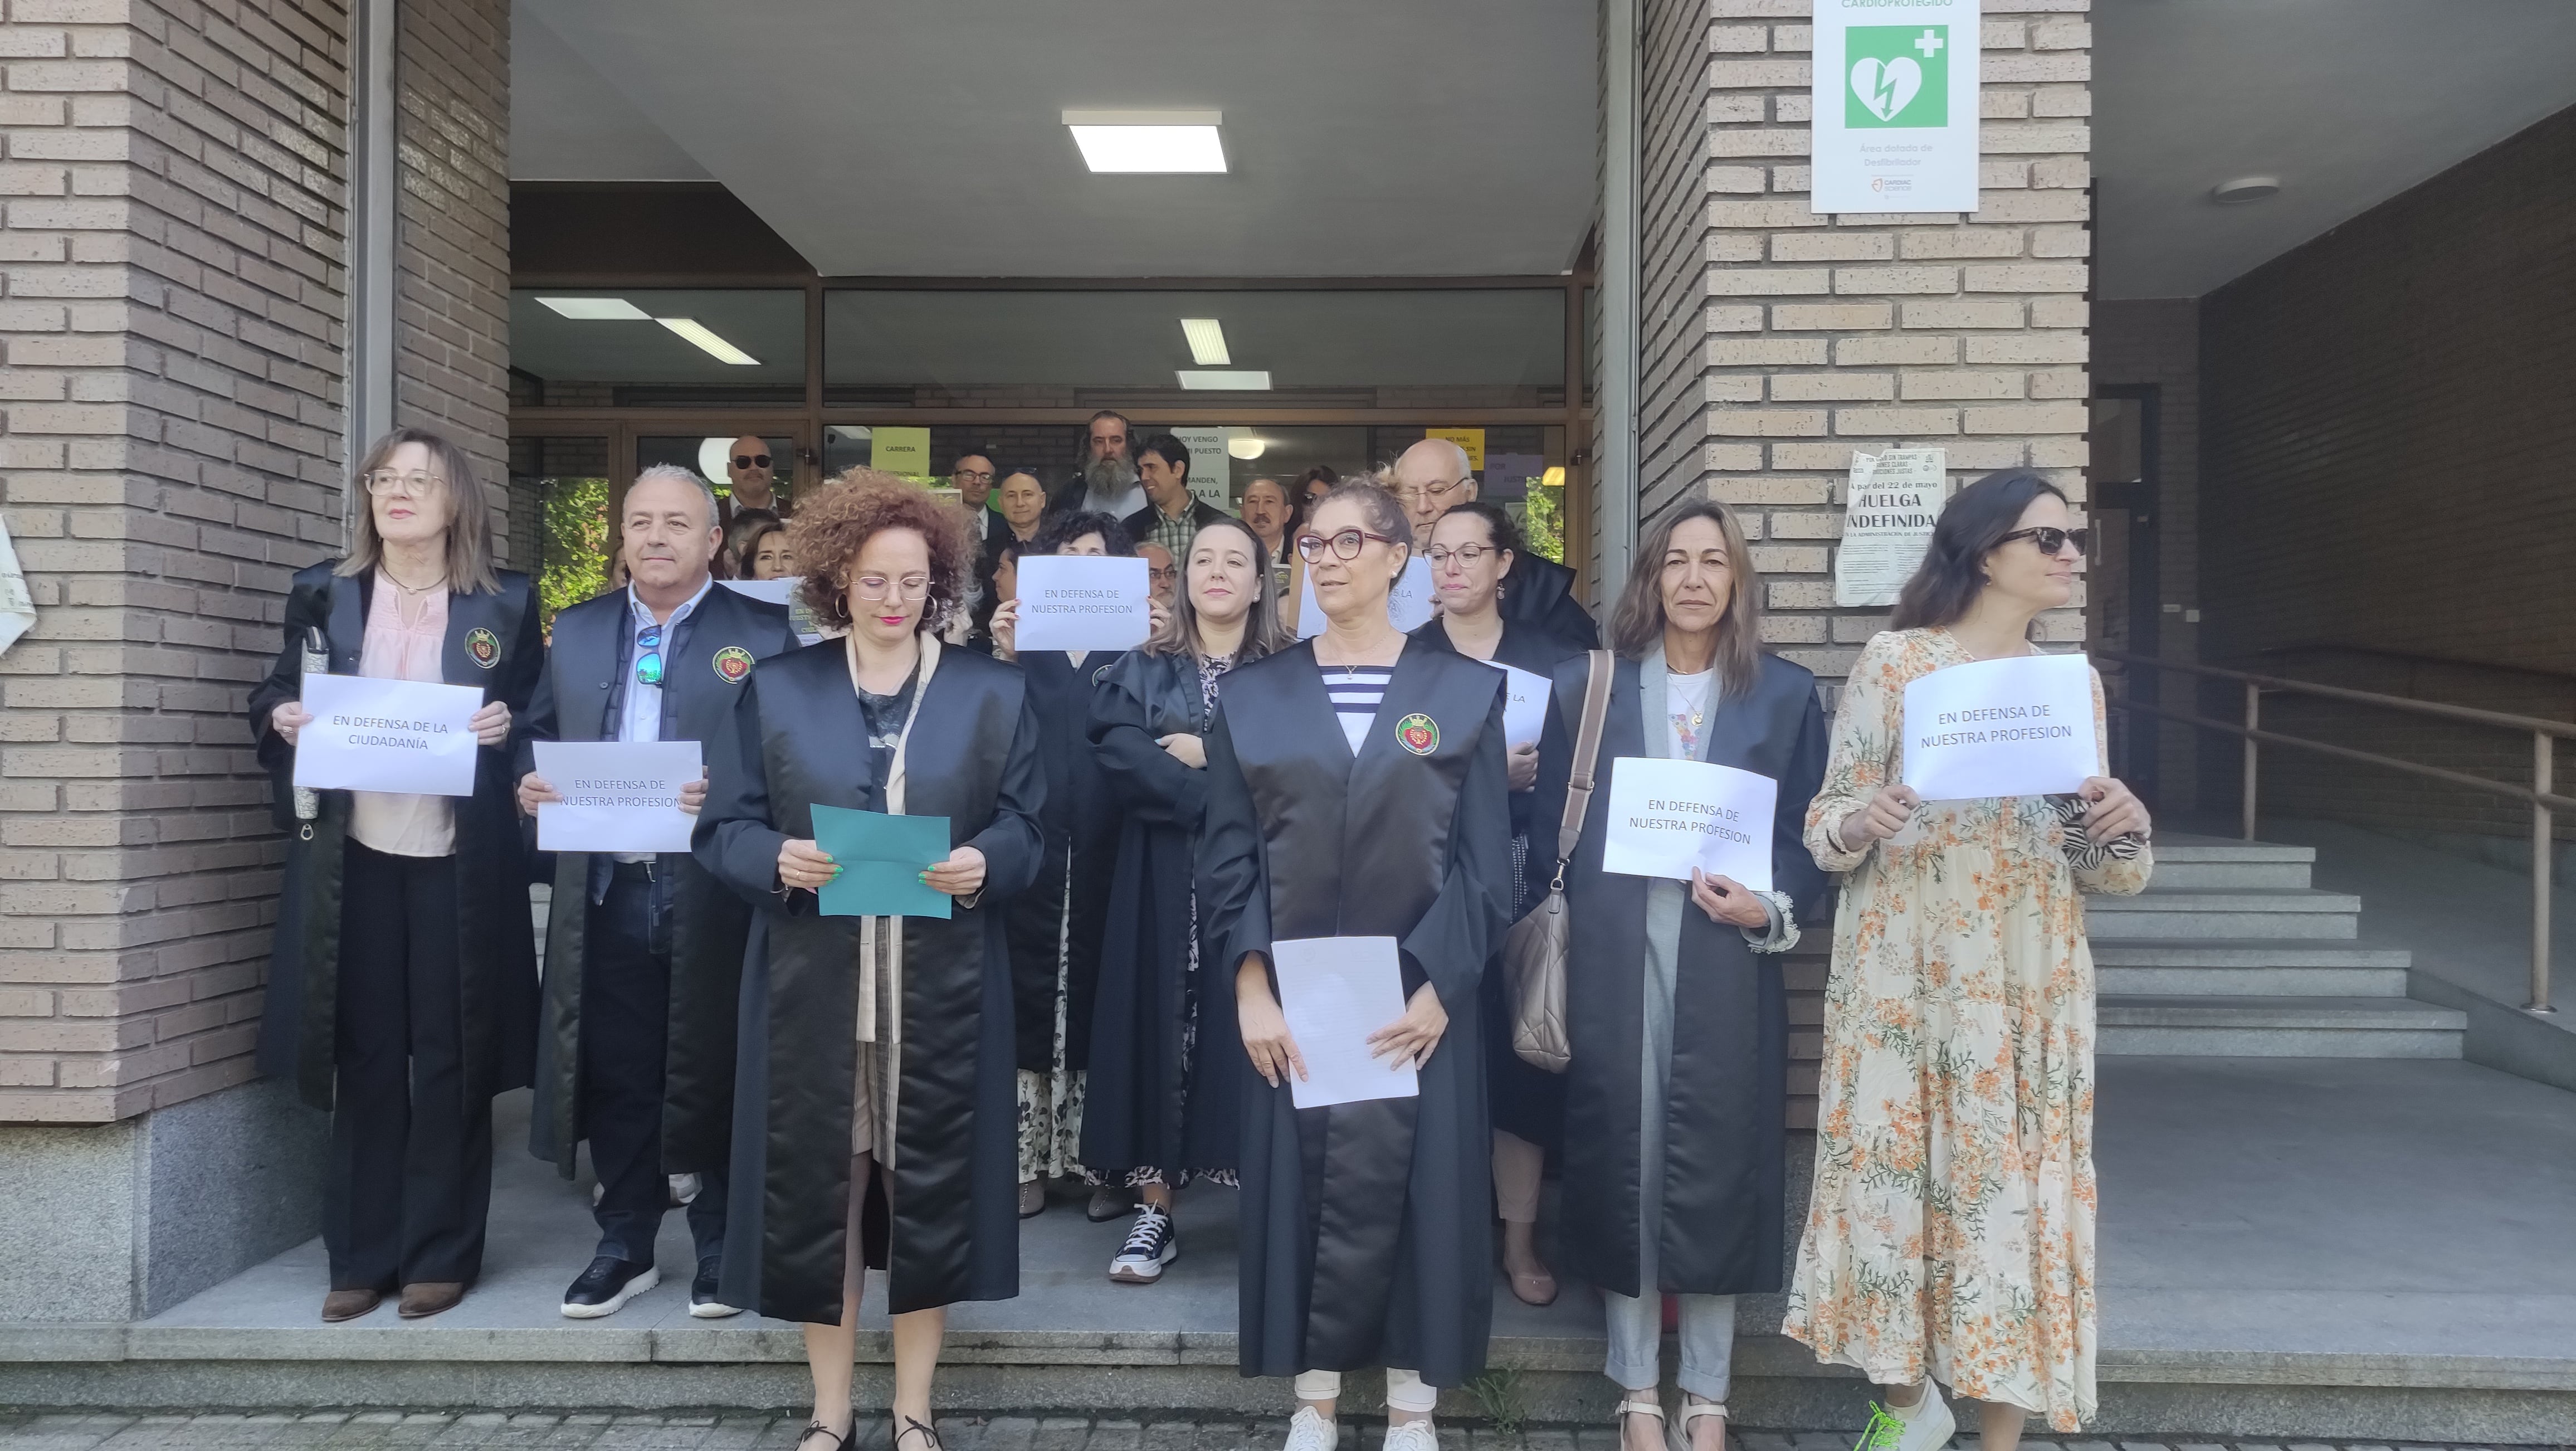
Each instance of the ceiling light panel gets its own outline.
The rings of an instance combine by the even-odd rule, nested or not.
[[[1181,324],[1195,364],[1202,368],[1225,367],[1232,362],[1220,320],[1212,318],[1182,318]]]
[[[563,317],[572,320],[650,320],[650,314],[624,299],[612,297],[537,297],[536,301]]]
[[[694,319],[682,317],[663,317],[654,320],[727,365],[756,366],[759,361]]]
[[[1202,391],[1267,391],[1271,389],[1271,376],[1268,370],[1185,369],[1175,372],[1179,385],[1183,390]]]
[[[1219,131],[1221,111],[1107,111],[1065,110],[1062,115],[1089,169],[1095,173],[1150,174],[1207,174],[1227,172],[1227,162]]]

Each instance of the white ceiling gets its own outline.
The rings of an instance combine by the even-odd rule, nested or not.
[[[2199,296],[2576,101],[2576,4],[2568,0],[2096,0],[2094,7],[2094,127],[2099,295],[2110,298]],[[2270,200],[2226,206],[2208,200],[2211,187],[2235,177],[2279,176],[2284,190]]]
[[[694,167],[727,187],[827,276],[1280,276],[1553,274],[1570,265],[1594,208],[1596,96],[1593,6],[1569,0],[1221,0],[878,0],[862,8],[837,0],[518,0],[511,174],[520,179],[651,179]],[[1064,109],[1221,109],[1231,174],[1211,177],[1091,176],[1060,120]]]

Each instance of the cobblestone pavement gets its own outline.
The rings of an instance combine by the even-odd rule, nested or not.
[[[13,1413],[0,1409],[0,1451],[197,1451],[201,1448],[328,1448],[332,1451],[376,1451],[380,1448],[571,1448],[600,1451],[789,1451],[803,1430],[802,1419],[760,1413],[622,1415],[606,1413],[407,1413],[393,1410],[194,1415]],[[1152,1422],[1079,1418],[992,1417],[941,1420],[946,1451],[1272,1451],[1284,1442],[1285,1422],[1194,1419]],[[2418,1443],[2093,1441],[2028,1438],[2021,1444],[2032,1451],[2498,1451],[2503,1448],[2427,1447]],[[1608,1428],[1530,1428],[1518,1433],[1451,1427],[1442,1434],[1448,1451],[1617,1451],[1617,1438]],[[1736,1451],[1850,1451],[1852,1432],[1754,1432],[1735,1435]],[[1380,1436],[1374,1424],[1362,1429],[1345,1420],[1343,1451],[1374,1451]],[[877,1420],[862,1435],[854,1451],[887,1451],[886,1426]],[[1974,1451],[1977,1438],[1962,1435],[1956,1445]]]

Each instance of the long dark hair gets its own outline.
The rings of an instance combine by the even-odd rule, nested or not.
[[[2024,513],[2036,499],[2046,494],[2067,502],[2065,491],[2032,470],[2015,468],[1994,472],[1977,479],[1948,500],[1939,516],[1926,555],[1902,589],[1888,625],[1891,630],[1947,627],[1965,616],[1987,582],[1983,567],[1983,558],[2017,528]]]
[[[1282,643],[1277,601],[1267,549],[1253,529],[1238,518],[1229,516],[1212,520],[1200,528],[1179,562],[1180,583],[1164,625],[1143,647],[1147,653],[1159,655],[1184,654],[1194,661],[1203,660],[1197,611],[1190,597],[1188,566],[1197,541],[1211,531],[1229,529],[1240,533],[1248,542],[1254,566],[1255,597],[1244,621],[1244,634],[1234,662],[1240,666],[1270,653]]]
[[[1624,658],[1639,659],[1662,642],[1666,621],[1660,586],[1665,556],[1680,523],[1703,518],[1718,527],[1726,550],[1730,581],[1729,595],[1717,625],[1718,639],[1713,662],[1726,693],[1740,696],[1754,688],[1760,670],[1759,580],[1741,527],[1730,507],[1714,501],[1699,501],[1673,511],[1649,530],[1639,546],[1610,622],[1610,647]]]

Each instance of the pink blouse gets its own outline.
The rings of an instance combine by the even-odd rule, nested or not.
[[[443,681],[442,658],[447,625],[448,593],[443,587],[419,596],[408,596],[379,569],[371,582],[373,590],[358,673],[366,677],[438,683]],[[380,853],[416,857],[437,857],[451,854],[454,848],[454,810],[452,797],[357,791],[353,795],[349,834],[361,844]]]

